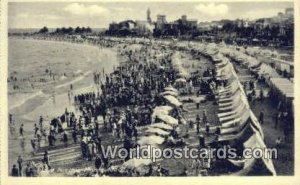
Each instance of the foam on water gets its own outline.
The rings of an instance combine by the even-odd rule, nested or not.
[[[27,102],[29,100],[38,97],[36,96],[41,96],[45,94],[40,90],[39,91],[31,93],[27,93],[10,95],[8,97],[9,104],[8,105],[9,111],[13,110],[13,109],[21,106]]]

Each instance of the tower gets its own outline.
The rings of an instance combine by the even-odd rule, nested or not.
[[[147,10],[147,22],[150,23],[151,23],[151,19],[150,15],[151,13],[149,7]]]

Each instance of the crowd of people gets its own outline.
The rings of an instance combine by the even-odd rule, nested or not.
[[[37,124],[34,125],[34,138],[30,141],[34,152],[40,150],[42,141],[48,141],[48,147],[56,146],[59,138],[64,145],[72,143],[80,145],[82,158],[88,161],[94,161],[98,174],[101,168],[108,169],[112,161],[103,154],[102,148],[108,141],[108,135],[113,139],[110,142],[122,144],[126,150],[136,146],[139,135],[138,127],[152,124],[151,116],[155,107],[162,105],[166,105],[166,100],[160,95],[168,85],[173,85],[179,72],[172,66],[172,57],[173,51],[157,45],[133,45],[103,41],[95,41],[94,44],[98,44],[102,47],[115,47],[118,49],[120,56],[123,60],[113,73],[107,74],[96,72],[93,74],[95,85],[98,86],[99,91],[74,95],[74,104],[80,110],[76,114],[67,110],[59,117],[52,119],[47,126],[42,116]],[[227,81],[220,81],[215,78],[216,74],[216,70],[207,68],[203,74],[193,76],[187,79],[187,84],[197,88],[197,94],[211,95],[213,100],[213,91],[217,89],[221,86],[226,86]],[[200,129],[204,124],[206,134],[210,135],[210,125],[208,120],[206,111],[202,111],[202,116],[197,115],[195,121],[189,121],[190,128],[194,128],[194,123],[196,126],[196,130],[199,135],[199,144],[201,147],[205,146],[204,138],[200,133]],[[18,167],[14,164],[11,172],[13,176],[22,176],[22,166],[23,160],[21,155],[18,160]],[[49,153],[45,150],[41,161],[44,169],[52,169]],[[249,83],[244,83],[244,89],[252,92],[248,94],[249,101],[255,94],[255,81],[249,81]],[[183,106],[178,106],[171,116],[180,121],[183,116]],[[36,167],[30,163],[25,171],[26,176],[34,176]],[[169,135],[183,143],[183,138],[180,138],[176,129],[174,128]],[[278,116],[278,120],[285,120],[287,116],[283,112]],[[259,120],[263,125],[264,119],[264,112],[262,111],[259,116]],[[162,175],[168,173],[163,168],[159,167],[159,174]],[[20,136],[24,136],[24,129],[22,124],[19,129]],[[193,161],[193,168],[198,169],[199,161]],[[220,134],[220,128],[217,128],[216,134]],[[153,175],[151,167],[148,175]],[[197,108],[199,109],[199,103],[196,103]],[[281,142],[279,137],[277,143]],[[72,42],[78,42],[73,39]],[[126,157],[125,161],[130,159]]]

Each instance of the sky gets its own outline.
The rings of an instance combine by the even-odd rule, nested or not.
[[[80,2],[10,2],[8,5],[8,28],[39,28],[46,26],[50,28],[65,27],[88,26],[92,28],[107,28],[109,24],[113,21],[117,22],[128,19],[135,20],[146,20],[146,14],[147,8],[150,8],[152,20],[156,20],[157,13],[166,15],[168,21],[173,21],[181,17],[181,15],[187,15],[188,19],[196,19],[200,22],[225,19],[234,19],[241,18],[253,20],[259,18],[276,16],[278,12],[284,12],[285,8],[294,6],[292,2],[232,2],[228,3],[224,2],[156,2],[101,2],[103,3],[93,2],[86,3]]]

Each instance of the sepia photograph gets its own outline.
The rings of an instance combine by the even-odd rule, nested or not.
[[[130,1],[110,2],[49,2],[7,2],[7,72],[4,80],[7,84],[7,105],[6,120],[1,122],[7,125],[6,137],[7,150],[1,152],[7,153],[6,172],[10,178],[26,177],[165,177],[240,176],[295,176],[295,132],[294,47],[295,8],[293,1],[213,2],[208,1],[190,2],[167,1],[155,2]]]

